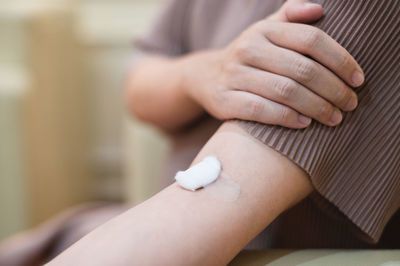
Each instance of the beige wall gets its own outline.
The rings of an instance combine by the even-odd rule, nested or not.
[[[122,200],[141,201],[156,190],[158,166],[168,146],[166,141],[157,131],[127,118],[123,108],[122,91],[124,72],[131,59],[132,51],[131,42],[134,36],[143,32],[158,8],[159,1],[120,0],[110,1],[101,0],[49,1],[8,0],[2,2],[0,9],[0,29],[2,36],[0,47],[0,77],[7,77],[1,80],[15,86],[6,86],[0,82],[0,91],[13,91],[13,98],[0,93],[0,127],[0,214],[0,238],[26,227],[41,222],[67,207],[89,200]]]
[[[90,145],[88,107],[89,96],[82,83],[84,70],[81,61],[81,52],[73,29],[73,12],[67,8],[59,10],[47,10],[32,16],[29,20],[30,57],[32,86],[25,97],[24,108],[24,126],[26,149],[26,160],[29,173],[30,200],[29,205],[31,221],[36,224],[40,222],[66,207],[91,199],[89,183],[90,173],[88,161],[88,156]]]
[[[27,226],[26,186],[25,185],[26,178],[23,166],[21,144],[21,124],[18,123],[21,109],[21,96],[25,85],[22,79],[17,79],[13,82],[3,82],[5,76],[15,75],[17,78],[21,73],[15,70],[11,75],[9,71],[4,74],[5,70],[0,70],[0,208],[1,212],[0,219],[0,239]]]
[[[9,12],[2,6],[0,9],[0,32],[2,35],[2,40],[0,43],[0,239],[26,227],[28,225],[27,186],[27,177],[23,157],[23,151],[24,147],[22,130],[23,126],[22,119],[23,96],[29,88],[29,75],[24,66],[27,61],[26,54],[24,53],[26,46],[26,29],[19,13]]]
[[[159,189],[158,183],[159,167],[163,160],[168,144],[162,134],[153,128],[127,116],[122,101],[122,89],[125,72],[131,62],[133,53],[132,41],[134,37],[143,33],[158,11],[160,0],[146,1],[121,1],[83,1],[78,13],[78,36],[85,50],[85,61],[88,71],[88,88],[92,90],[93,101],[91,121],[96,132],[94,136],[95,148],[92,155],[92,164],[97,172],[96,176],[103,181],[96,184],[96,193],[101,194],[114,199],[123,196],[123,198],[131,202],[140,202]]]

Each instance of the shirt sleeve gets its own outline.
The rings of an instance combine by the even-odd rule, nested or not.
[[[134,45],[137,55],[156,54],[171,56],[178,56],[188,52],[187,45],[187,30],[190,16],[189,7],[192,1],[186,0],[167,0],[154,23],[146,34],[134,40]]]
[[[345,113],[342,123],[335,127],[328,127],[314,121],[310,126],[302,130],[297,130],[245,121],[237,122],[253,136],[290,159],[308,173],[316,192],[315,199],[320,202],[329,202],[322,208],[340,214],[350,222],[352,228],[362,240],[371,243],[377,243],[390,219],[400,208],[400,114],[399,110],[400,96],[400,40],[399,36],[400,22],[400,2],[395,0],[366,2],[355,0],[342,1],[330,0],[315,0],[324,6],[325,16],[315,25],[329,34],[353,55],[365,72],[366,80],[362,87],[356,89],[360,102],[356,110]]]

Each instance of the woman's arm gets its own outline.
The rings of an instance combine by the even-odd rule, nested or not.
[[[78,242],[50,263],[50,265],[225,265],[253,238],[281,213],[308,195],[312,190],[308,177],[303,171],[286,158],[255,140],[235,124],[227,122],[219,129],[202,150],[195,160],[196,162],[209,155],[216,155],[222,164],[224,174],[240,187],[240,194],[235,201],[227,201],[217,195],[224,192],[217,187],[210,193],[204,189],[192,192],[183,189],[176,184],[172,185],[148,200],[102,226]]]
[[[293,0],[288,2],[277,12],[268,18],[251,26],[229,45],[223,49],[197,52],[185,56],[173,58],[165,57],[152,57],[135,66],[130,72],[126,87],[126,97],[129,109],[140,118],[168,130],[178,129],[192,121],[206,111],[215,117],[222,120],[234,118],[271,124],[277,124],[293,128],[303,128],[309,125],[312,118],[331,126],[339,124],[342,116],[340,110],[347,111],[353,110],[357,104],[357,96],[349,86],[359,86],[363,81],[362,71],[350,54],[334,40],[317,28],[306,25],[284,22],[311,22],[322,15],[322,7],[316,4],[304,5],[302,0]],[[316,60],[309,59],[306,55]]]
[[[173,58],[156,56],[146,59],[138,65],[133,67],[129,73],[125,92],[127,105],[131,112],[137,117],[153,124],[165,130],[170,131],[178,129],[194,120],[198,117],[204,114],[204,109],[185,92],[184,75],[187,71],[206,73],[202,68],[203,65],[210,65],[215,63],[215,52],[205,52],[205,53],[189,55],[185,57]]]

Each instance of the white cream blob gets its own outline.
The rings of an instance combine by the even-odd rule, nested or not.
[[[200,162],[194,165],[185,171],[180,171],[176,174],[175,179],[179,185],[188,190],[194,191],[198,189],[206,186],[214,182],[218,177],[221,171],[221,164],[218,159],[214,156],[206,157]]]

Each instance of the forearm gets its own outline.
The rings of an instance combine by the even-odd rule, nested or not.
[[[194,90],[190,86],[195,86],[197,80],[201,79],[204,72],[204,68],[212,62],[213,52],[202,52],[176,58],[160,57],[153,57],[146,59],[141,63],[133,68],[129,73],[126,86],[126,99],[127,105],[131,112],[137,117],[153,124],[166,130],[175,130],[191,122],[204,113],[204,109],[189,95],[188,90]]]
[[[222,163],[224,173],[241,187],[239,197],[234,201],[226,201],[217,197],[212,197],[205,189],[194,192],[187,191],[174,184],[147,201],[106,224],[87,236],[55,260],[52,264],[71,265],[123,265],[127,264],[146,265],[225,265],[254,237],[282,212],[309,194],[311,190],[311,186],[305,173],[287,159],[252,138],[235,125],[228,123],[223,126],[211,139],[196,158],[195,162],[208,155],[216,155]]]

